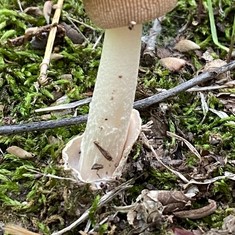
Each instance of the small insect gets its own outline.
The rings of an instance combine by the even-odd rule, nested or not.
[[[93,143],[94,143],[101,153],[108,161],[112,161],[112,157],[108,151],[101,147],[98,141],[94,141]]]
[[[103,165],[101,164],[96,163],[92,165],[94,166],[91,167],[91,170],[98,170],[103,169]]]
[[[98,173],[99,170],[102,169],[103,169],[103,165],[102,164],[94,163],[92,167],[91,166],[91,170],[96,170],[96,175],[100,178],[101,178],[99,174]]]
[[[136,24],[136,22],[134,21],[130,21],[129,26],[128,24],[128,29],[131,30],[133,29]]]

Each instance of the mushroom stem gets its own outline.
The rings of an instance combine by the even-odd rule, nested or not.
[[[132,28],[124,27],[106,30],[105,35],[102,54],[99,67],[95,86],[91,104],[86,129],[84,133],[81,145],[81,153],[78,168],[82,179],[87,182],[92,182],[98,180],[110,179],[118,164],[122,156],[127,137],[130,120],[136,89],[139,63],[141,42],[142,25],[136,25]]]

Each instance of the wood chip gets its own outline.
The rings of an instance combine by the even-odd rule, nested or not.
[[[183,59],[172,57],[168,57],[160,59],[160,61],[161,65],[172,71],[178,71],[184,67],[186,63],[187,62]]]
[[[174,48],[175,49],[181,52],[187,52],[192,50],[196,50],[200,49],[200,46],[198,45],[194,42],[190,40],[184,39],[182,40],[177,43],[176,44]]]
[[[34,157],[34,155],[32,153],[28,152],[21,148],[17,146],[11,146],[6,149],[7,152],[16,156],[22,159],[30,159]]]

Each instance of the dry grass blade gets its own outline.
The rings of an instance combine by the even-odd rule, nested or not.
[[[228,82],[223,85],[216,85],[201,87],[194,87],[187,90],[189,92],[199,92],[206,91],[217,90],[226,88],[233,89],[235,85],[235,82],[233,81],[229,82]]]
[[[200,185],[204,185],[211,184],[217,181],[225,179],[229,179],[235,181],[235,174],[226,171],[223,176],[219,176],[209,179],[207,179],[203,181],[197,181],[193,179],[192,179],[186,183],[183,187],[183,188],[187,188],[189,185],[193,184]]]
[[[179,136],[174,133],[167,131],[167,135],[170,137],[175,138],[184,142],[185,144],[190,150],[194,155],[198,157],[201,162],[201,156],[194,146],[188,141],[182,137]]]
[[[76,108],[77,107],[90,103],[91,99],[92,98],[87,98],[85,99],[73,102],[67,104],[63,104],[50,107],[43,108],[37,109],[36,108],[35,112],[47,112],[60,110]]]
[[[46,46],[44,58],[41,64],[40,69],[40,75],[38,79],[39,84],[42,85],[46,83],[47,81],[47,71],[50,61],[50,59],[54,43],[55,37],[56,36],[57,28],[56,26],[59,22],[60,17],[62,9],[63,4],[63,0],[58,0],[58,3],[56,4],[56,8],[54,16],[52,20],[52,26],[54,26],[50,31],[48,38],[47,44]]]

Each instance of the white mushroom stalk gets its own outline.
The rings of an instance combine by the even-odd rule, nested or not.
[[[131,30],[127,27],[111,29],[106,29],[102,53],[94,91],[92,101],[90,105],[89,116],[86,129],[83,138],[81,146],[81,154],[78,168],[82,178],[89,182],[99,179],[110,179],[121,159],[126,141],[128,130],[135,94],[137,82],[141,42],[142,25],[137,25]],[[99,170],[92,169],[96,166]]]
[[[79,161],[76,167],[79,179],[85,182],[89,182],[106,181],[112,179],[115,175],[114,173],[118,166],[122,157],[125,153],[125,146],[127,139],[135,94],[137,82],[141,43],[142,25],[136,25],[132,28],[124,27],[106,30],[101,58],[92,100],[90,107],[88,120],[86,128],[82,138]],[[136,128],[139,134],[140,128],[140,120]],[[138,134],[134,138],[134,143]],[[63,153],[66,153],[66,148]],[[139,114],[134,113],[135,116]]]

